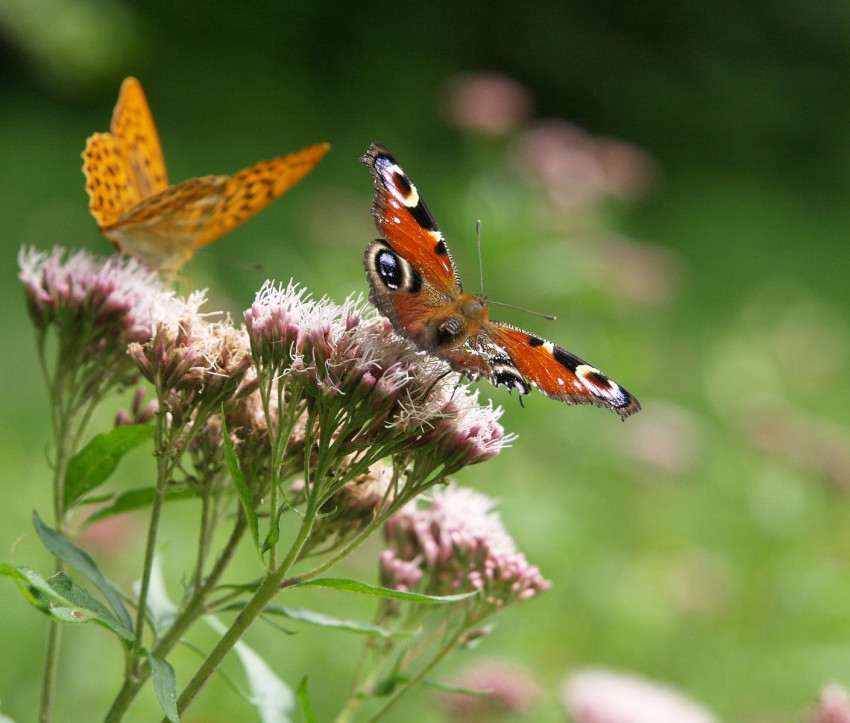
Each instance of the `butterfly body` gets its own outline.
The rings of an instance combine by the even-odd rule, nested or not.
[[[233,175],[209,175],[169,185],[159,137],[141,85],[135,78],[127,78],[122,85],[108,133],[95,133],[88,140],[83,154],[89,207],[102,232],[120,251],[136,257],[162,273],[173,275],[191,258],[196,249],[217,239],[262,209],[304,177],[328,151],[328,144],[318,144],[281,157],[259,162]]]
[[[486,377],[495,385],[503,385],[525,396],[533,386],[548,396],[570,404],[591,404],[613,410],[623,419],[640,410],[640,404],[634,396],[594,367],[553,343],[505,323],[491,320],[486,296],[464,292],[455,266],[436,221],[415,187],[388,150],[374,143],[362,159],[372,172],[376,190],[372,210],[376,225],[383,238],[371,242],[367,247],[364,260],[372,303],[391,321],[395,329],[420,349],[445,359],[453,369],[470,378]]]

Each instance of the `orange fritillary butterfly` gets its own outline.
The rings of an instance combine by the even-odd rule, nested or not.
[[[123,82],[108,133],[96,133],[88,138],[83,157],[90,211],[104,234],[119,251],[135,257],[164,274],[174,276],[198,248],[212,242],[261,210],[307,175],[329,150],[328,143],[317,144],[281,157],[259,162],[232,175],[211,175],[190,179],[173,186],[169,185],[159,137],[141,85],[137,79],[128,76]]]

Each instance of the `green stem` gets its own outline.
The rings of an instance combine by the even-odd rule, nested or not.
[[[239,542],[247,528],[246,517],[240,512],[230,536],[210,574],[193,592],[191,596],[185,603],[172,625],[154,645],[151,652],[158,657],[166,657],[180,640],[188,628],[202,615],[206,612],[206,598],[217,585],[224,572],[232,559]],[[117,723],[122,719],[134,698],[150,676],[150,665],[146,657],[134,675],[127,677],[104,719],[105,723]]]
[[[466,626],[461,626],[453,637],[443,646],[423,668],[405,682],[391,698],[369,719],[369,723],[373,723],[384,719],[387,713],[418,683],[440,662],[450,653],[455,650],[466,631]],[[338,723],[346,718],[337,718]]]
[[[233,647],[241,638],[268,604],[280,591],[281,580],[288,570],[295,562],[308,538],[319,509],[310,504],[305,512],[299,532],[286,557],[279,567],[267,575],[254,594],[210,653],[182,692],[177,703],[178,713],[182,715]]]
[[[152,505],[147,537],[138,604],[135,637],[132,650],[131,670],[137,668],[139,662],[138,653],[141,649],[151,574],[155,553],[159,522],[164,501],[168,473],[170,469],[169,462],[169,455],[165,442],[166,417],[165,407],[161,399],[160,410],[157,414],[155,437],[155,446],[157,458],[157,469],[156,492]]]
[[[64,378],[57,371],[57,379],[50,384],[54,439],[56,447],[52,485],[53,499],[54,525],[57,530],[65,532],[65,484],[68,464],[74,447],[73,416],[65,403]],[[62,627],[56,621],[51,621],[49,625],[42,680],[39,720],[43,723],[48,723],[51,719],[57,679],[62,633]],[[60,572],[65,571],[65,562],[55,557],[55,571]],[[43,357],[43,349],[39,348],[39,354],[43,371],[49,380],[47,367]]]

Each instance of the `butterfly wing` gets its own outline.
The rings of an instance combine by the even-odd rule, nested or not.
[[[320,143],[280,157],[259,162],[229,177],[211,212],[198,229],[192,248],[196,248],[210,243],[248,219],[287,191],[306,176],[331,148],[328,143]]]
[[[114,223],[103,229],[105,234],[115,240],[121,250],[137,257],[164,273],[174,273],[190,259],[194,250],[215,240],[252,216],[285,192],[303,178],[329,150],[329,144],[318,144],[281,157],[260,162],[231,176],[208,176],[190,179],[144,199]]]
[[[163,190],[168,186],[167,174],[162,150],[157,130],[141,84],[135,77],[127,77],[122,84],[118,101],[115,107],[110,128],[120,147],[128,176],[130,189],[135,192],[140,200]]]
[[[166,171],[158,134],[141,85],[137,79],[130,77],[123,82],[111,123],[111,133],[94,133],[88,140],[83,155],[84,160],[83,171],[85,175],[90,211],[101,229],[114,223],[144,199],[168,187]]]
[[[380,144],[373,143],[362,160],[372,172],[376,190],[373,201],[372,211],[378,230],[392,249],[408,262],[429,286],[446,296],[453,297],[462,293],[461,283],[455,266],[436,221],[415,187],[389,151]]]
[[[435,313],[451,304],[463,291],[455,266],[436,221],[415,187],[389,151],[380,144],[373,143],[362,160],[373,174],[375,189],[372,211],[376,226],[383,238],[370,243],[366,250],[364,261],[370,286],[370,299],[382,313],[391,320],[395,329],[423,349],[430,346],[426,326]]]
[[[496,386],[502,384],[523,394],[528,394],[532,385],[547,396],[571,404],[591,404],[613,410],[623,419],[640,410],[640,403],[632,394],[597,369],[573,354],[548,341],[505,323],[491,321],[469,344],[475,351],[466,352],[471,358],[477,350],[489,365],[488,379]],[[475,368],[471,359],[457,359]]]

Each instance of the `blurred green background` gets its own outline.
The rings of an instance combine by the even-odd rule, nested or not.
[[[322,3],[78,0],[0,0],[0,222],[3,257],[1,332],[11,351],[2,363],[2,464],[5,474],[0,519],[2,557],[48,572],[51,565],[31,531],[31,509],[49,512],[48,410],[14,258],[21,244],[111,249],[88,214],[80,157],[87,135],[107,129],[121,80],[132,73],[143,82],[159,130],[172,183],[210,173],[225,173],[315,142],[328,140],[334,149],[306,180],[254,219],[198,254],[186,270],[194,288],[210,287],[210,308],[242,313],[265,278],[294,279],[337,300],[367,290],[361,258],[374,233],[369,172],[357,160],[373,140],[389,145],[416,183],[440,223],[470,291],[478,289],[474,220],[482,218],[485,287],[491,298],[559,315],[553,323],[499,308],[494,315],[546,335],[608,372],[641,399],[645,411],[623,424],[602,409],[566,407],[535,394],[525,405],[481,383],[482,392],[507,408],[502,422],[521,438],[497,459],[463,472],[459,481],[500,499],[503,519],[522,550],[555,584],[550,592],[495,619],[496,629],[479,647],[451,658],[436,675],[445,681],[482,659],[508,660],[529,671],[541,688],[529,720],[562,720],[559,686],[572,669],[598,665],[671,683],[728,721],[798,721],[828,682],[850,683],[850,512],[850,361],[850,244],[850,5],[822,0],[737,3],[617,2]],[[247,639],[291,686],[306,672],[320,721],[332,716],[346,693],[360,640],[295,625],[287,636],[260,622]],[[6,581],[0,586],[1,710],[20,722],[36,718],[45,623]],[[121,678],[121,657],[109,634],[89,627],[66,631],[56,721],[96,720],[105,711]],[[125,589],[140,573],[144,518],[129,518],[82,541]],[[533,104],[500,131],[464,115],[463,104],[487,78],[493,72],[524,87]],[[196,511],[183,502],[168,509],[162,552],[175,598],[188,564],[180,552],[192,539]],[[220,681],[198,697],[190,721],[251,720],[248,707]],[[368,620],[369,602],[329,592],[286,602]],[[428,721],[444,717],[438,693],[422,689],[396,711],[397,720]],[[348,564],[344,574],[375,581],[378,549],[372,546]],[[148,458],[141,453],[114,484],[145,481]],[[199,661],[190,651],[173,655],[181,688]],[[158,705],[147,689],[129,719],[154,720]],[[540,169],[528,161],[531,142],[545,140]],[[512,107],[497,92],[492,118]],[[213,633],[198,630],[192,641],[208,647]],[[245,556],[245,580],[257,573]]]

